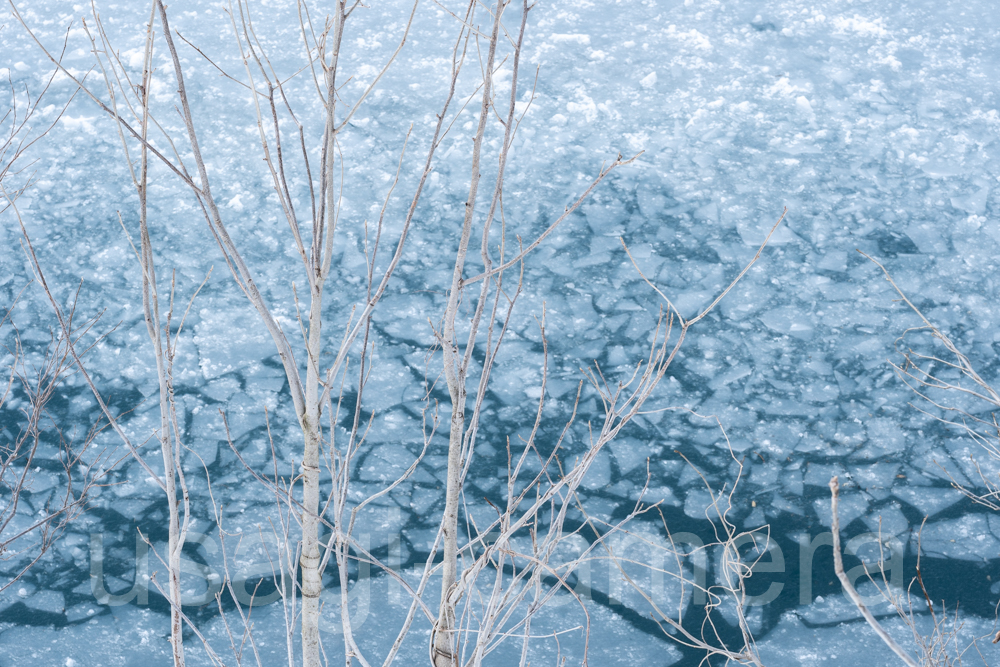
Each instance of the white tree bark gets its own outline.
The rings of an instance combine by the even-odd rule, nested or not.
[[[473,143],[470,184],[445,315],[443,338],[443,352],[444,370],[451,402],[445,507],[441,527],[443,542],[443,556],[440,605],[433,646],[433,662],[436,667],[450,667],[457,664],[457,647],[454,641],[455,611],[456,600],[451,599],[458,572],[458,509],[462,483],[467,389],[466,384],[469,356],[477,334],[475,324],[470,333],[468,347],[465,354],[460,353],[456,332],[456,322],[467,253],[471,237],[480,177],[480,158],[492,100],[492,77],[502,16],[507,5],[502,0],[494,6],[492,28],[486,61],[483,70],[482,97],[477,128]]]
[[[172,289],[166,325],[162,322],[156,270],[152,245],[149,234],[148,201],[149,163],[148,136],[150,116],[149,96],[152,82],[153,32],[157,3],[153,0],[146,31],[142,77],[136,93],[139,103],[136,119],[139,125],[140,152],[139,169],[136,174],[126,137],[120,124],[116,127],[123,150],[126,163],[139,199],[140,247],[136,251],[142,275],[141,289],[144,318],[155,358],[159,395],[160,423],[157,435],[164,471],[162,480],[168,509],[167,580],[167,596],[171,608],[170,639],[174,667],[185,667],[184,655],[181,583],[181,557],[189,520],[189,510],[187,490],[180,464],[181,436],[176,419],[176,409],[173,390],[173,361],[176,339],[172,339],[171,322],[173,311]],[[109,54],[114,52],[109,44],[100,17],[94,10],[96,36],[85,24],[84,28],[89,38],[108,92],[111,108],[117,117],[119,113],[118,97],[109,69],[116,67]],[[99,55],[102,51],[108,58],[107,67]],[[181,501],[178,497],[179,491],[183,498],[183,520],[181,516]]]

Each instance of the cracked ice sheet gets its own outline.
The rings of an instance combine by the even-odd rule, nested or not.
[[[921,532],[920,541],[922,552],[933,557],[986,562],[996,559],[1000,553],[1000,518],[992,514],[977,513],[956,519],[939,521],[926,524]],[[915,532],[911,539],[915,549],[917,537]]]
[[[843,594],[839,592],[825,598],[819,595],[811,604],[783,614],[776,627],[758,645],[763,663],[771,667],[817,667],[823,665],[870,665],[874,667],[894,667],[900,663],[899,659],[870,628],[854,604]],[[917,655],[913,639],[913,630],[902,621],[894,608],[882,599],[871,583],[860,583],[857,589],[887,632],[912,656]],[[959,622],[962,626],[953,643],[959,653],[976,640],[982,648],[988,644],[996,630],[994,620],[962,616]],[[922,598],[916,595],[913,605],[916,632],[926,636],[933,631],[933,623]],[[951,623],[945,623],[945,632],[953,629]]]
[[[853,252],[856,247],[886,261],[901,287],[932,302],[930,316],[963,335],[976,362],[991,363],[999,319],[994,278],[998,250],[996,129],[997,14],[989,3],[969,3],[958,15],[943,3],[860,4],[778,2],[638,4],[610,15],[599,3],[540,4],[528,37],[528,60],[543,67],[538,95],[514,149],[509,217],[542,226],[607,155],[647,149],[636,167],[621,172],[528,264],[533,286],[523,300],[537,314],[547,290],[560,295],[554,330],[567,331],[566,350],[552,340],[553,366],[561,354],[573,369],[594,359],[615,367],[637,358],[649,313],[657,304],[617,246],[621,233],[648,274],[688,312],[705,303],[748,258],[784,204],[791,212],[760,265],[730,294],[678,361],[675,397],[718,410],[752,468],[761,449],[769,462],[747,476],[746,490],[760,494],[787,480],[788,499],[767,505],[777,523],[797,512],[817,520],[829,503],[802,502],[799,491],[829,480],[778,475],[772,466],[796,465],[812,455],[844,475],[884,457],[909,475],[891,490],[902,501],[924,513],[942,512],[962,499],[951,488],[914,485],[910,468],[929,469],[932,448],[923,446],[925,423],[905,413],[908,399],[882,363],[900,329],[911,324],[876,271]],[[108,318],[128,320],[97,358],[118,391],[132,386],[149,398],[148,355],[122,355],[123,341],[143,335],[139,309],[132,304],[138,273],[116,224],[115,211],[131,206],[124,166],[107,157],[120,149],[92,106],[80,102],[57,127],[52,144],[39,145],[38,184],[24,202],[41,253],[64,291],[84,277],[81,303],[112,304]],[[222,272],[217,272],[188,325],[195,339],[184,388],[198,393],[204,381],[240,376],[249,384],[233,407],[253,417],[249,386],[273,378],[260,367],[274,347]],[[437,317],[441,249],[451,248],[448,186],[466,184],[466,163],[443,158],[401,273],[408,296],[383,304],[400,310],[401,320],[381,319],[387,339],[430,344],[424,316]],[[219,195],[269,299],[290,295],[279,220],[267,216],[260,177],[241,144],[212,139],[213,175],[228,182]],[[161,231],[162,263],[197,285],[210,263],[222,264],[192,206],[164,179],[152,187]],[[393,166],[397,133],[384,118],[415,115],[388,97],[376,98],[357,120],[364,136],[345,150],[361,157],[345,215],[362,214],[384,171]],[[196,42],[218,39],[211,7],[178,2],[177,26]],[[225,102],[212,127],[221,136],[226,125],[253,130],[242,99],[213,83],[197,93]],[[40,55],[10,27],[1,34],[18,62],[0,64],[33,84],[42,70]],[[365,39],[343,56],[363,64],[390,35],[375,14],[358,13]],[[72,14],[63,2],[27,2],[54,41]],[[497,370],[497,400],[518,403],[524,397],[523,364]],[[117,508],[131,517],[154,502],[156,489],[140,482],[116,489],[131,496]],[[24,304],[27,340],[46,341],[45,305],[37,295]],[[667,417],[653,434],[689,451],[704,442]],[[364,264],[357,233],[335,251],[345,279]],[[0,283],[10,294],[24,272],[19,253],[4,253]],[[404,65],[433,70],[432,39],[420,38]],[[869,523],[875,512],[860,495],[847,506],[844,511]],[[888,486],[884,469],[854,476],[863,489]],[[420,102],[439,93],[424,76],[405,98]],[[122,26],[139,25],[144,19],[133,7],[119,7]],[[215,449],[216,433],[197,421],[205,437],[195,451]],[[595,483],[611,483],[615,467],[603,459]],[[486,458],[472,477],[495,478],[496,467]],[[278,314],[286,332],[296,332],[293,309]],[[330,306],[348,311],[352,296],[347,288]],[[15,247],[14,225],[1,225],[5,247]],[[408,84],[401,68],[389,71],[387,85]],[[514,322],[514,335],[534,326],[527,314]],[[69,54],[85,70],[90,64],[87,49]],[[121,46],[135,49],[142,33],[130,33]],[[533,346],[528,340],[510,352],[527,356]],[[401,393],[394,388],[378,398],[397,403]],[[682,489],[665,474],[653,483]],[[240,392],[216,385],[226,401]],[[615,457],[616,466],[630,468],[632,459]],[[436,30],[435,16],[417,17]],[[162,82],[153,97],[170,92]]]

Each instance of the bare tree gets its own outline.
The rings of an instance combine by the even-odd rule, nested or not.
[[[375,224],[352,219],[365,243],[364,297],[333,319],[323,306],[343,220],[342,145],[352,119],[405,47],[418,8],[416,2],[404,22],[398,44],[368,84],[350,101],[341,85],[349,76],[341,57],[346,27],[361,3],[339,0],[322,23],[315,21],[306,2],[298,2],[298,31],[305,47],[300,70],[285,73],[270,60],[246,2],[235,0],[225,7],[242,74],[229,72],[199,46],[187,44],[247,94],[277,212],[285,221],[309,301],[301,304],[294,284],[289,310],[297,312],[301,341],[281,328],[275,305],[259,291],[244,247],[231,236],[217,195],[219,176],[212,172],[179,54],[179,36],[162,1],[152,0],[141,81],[133,81],[113,46],[95,5],[88,31],[104,89],[94,88],[65,68],[36,37],[11,1],[11,11],[60,70],[116,124],[140,203],[139,255],[145,319],[156,356],[161,412],[158,433],[166,473],[162,477],[143,461],[105,404],[72,345],[68,350],[112,426],[165,493],[171,514],[168,565],[175,666],[184,663],[180,624],[187,621],[175,592],[177,565],[189,514],[180,454],[183,447],[172,396],[173,359],[178,333],[171,328],[172,301],[163,324],[146,213],[149,156],[189,188],[235,281],[268,331],[285,372],[303,444],[300,469],[287,479],[256,470],[232,447],[249,472],[273,494],[277,507],[275,572],[285,604],[289,662],[316,667],[324,661],[319,629],[324,570],[336,563],[345,663],[367,666],[376,661],[359,648],[348,603],[350,561],[370,563],[398,581],[412,602],[382,665],[393,664],[419,613],[432,628],[428,659],[433,666],[479,665],[502,643],[514,637],[522,640],[521,665],[528,664],[532,618],[558,594],[575,595],[566,579],[600,551],[617,564],[613,540],[630,520],[653,509],[639,501],[625,522],[609,525],[587,520],[597,539],[581,556],[566,558],[564,548],[580,531],[565,531],[567,515],[584,511],[578,490],[600,453],[640,412],[674,361],[691,327],[705,318],[760,256],[764,244],[734,281],[694,318],[685,319],[665,295],[659,318],[650,327],[648,353],[627,377],[611,381],[596,367],[587,371],[575,398],[595,395],[604,411],[594,426],[577,424],[575,409],[554,447],[545,452],[537,442],[546,401],[548,335],[543,311],[538,326],[544,353],[541,390],[528,436],[510,447],[506,506],[489,505],[496,518],[481,519],[464,493],[494,367],[525,281],[524,267],[531,254],[615,170],[633,161],[619,156],[598,168],[589,185],[536,238],[525,244],[509,230],[504,210],[505,181],[513,141],[532,97],[521,84],[522,51],[532,5],[505,0],[488,5],[471,0],[454,16],[454,37],[449,46],[447,83],[401,216],[388,260],[378,264],[412,129],[399,146],[399,165],[385,192]],[[435,439],[439,410],[427,390],[423,450],[401,476],[359,499],[351,486],[371,422],[362,418],[362,398],[373,366],[372,316],[395,275],[425,187],[436,166],[438,150],[462,114],[471,114],[470,179],[456,234],[458,239],[443,311],[434,332],[447,390],[448,448],[444,510],[430,554],[416,583],[409,581],[375,558],[355,533],[359,515],[410,477]],[[185,136],[172,137],[150,108],[152,51],[161,40],[169,56]],[[724,590],[736,600],[741,620],[748,570],[733,543],[741,535],[725,520],[720,542],[728,550]],[[743,647],[729,648],[686,633],[693,645],[732,659],[756,662],[751,632],[742,619]],[[336,438],[350,361],[356,368],[356,394],[345,442]],[[580,430],[588,444],[571,465],[563,458],[564,438]],[[503,62],[512,67],[508,95],[498,95],[497,72]],[[294,179],[308,184],[308,214],[303,216]],[[315,95],[304,96],[291,82],[311,75]],[[442,575],[437,603],[428,601],[434,575]],[[296,659],[290,633],[301,628],[300,659]],[[66,332],[66,318],[46,285],[51,304]],[[331,354],[328,328],[342,330]],[[495,164],[492,182],[481,177],[487,163]],[[246,636],[252,636],[250,622],[238,604]],[[320,485],[323,465],[329,472],[329,487]],[[294,546],[289,543],[295,524],[301,532]],[[503,21],[512,14],[517,22],[513,31]],[[478,234],[479,256],[469,252]],[[325,542],[320,539],[322,525],[330,531]],[[130,157],[139,153],[138,171]],[[31,253],[39,277],[42,267]]]
[[[138,200],[139,226],[139,249],[134,243],[123,222],[122,227],[137,258],[142,274],[141,288],[144,319],[156,361],[160,419],[157,434],[163,466],[163,477],[155,480],[164,489],[168,510],[168,540],[166,560],[168,583],[166,596],[171,603],[171,642],[175,667],[184,666],[181,578],[181,553],[187,538],[191,517],[190,499],[182,462],[183,434],[178,424],[177,409],[174,391],[174,363],[184,322],[196,295],[208,280],[208,275],[195,292],[178,323],[174,325],[174,302],[176,278],[171,279],[168,305],[164,322],[148,220],[150,94],[153,69],[154,29],[155,15],[151,13],[145,40],[141,78],[137,84],[130,81],[128,71],[109,43],[99,15],[95,10],[96,36],[84,25],[107,89],[108,98],[116,115],[120,113],[116,92],[111,73],[119,73],[130,89],[137,91],[135,105],[129,104],[135,123],[140,128],[139,169],[135,169],[128,140],[120,124],[117,128],[125,159]]]

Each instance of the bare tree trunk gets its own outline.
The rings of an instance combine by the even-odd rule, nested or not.
[[[302,551],[300,559],[302,582],[302,647],[304,667],[320,667],[319,606],[322,587],[321,557],[318,533],[319,525],[319,468],[322,437],[320,418],[319,387],[318,369],[315,362],[319,355],[320,349],[322,286],[316,281],[311,295],[305,404],[306,413],[300,419],[304,435],[304,449],[302,467],[303,506],[302,511]]]
[[[137,110],[132,107],[139,125],[140,155],[138,174],[134,169],[127,139],[120,124],[116,125],[126,161],[139,201],[140,248],[136,250],[142,274],[142,298],[144,318],[155,358],[159,393],[160,425],[158,436],[164,472],[162,483],[168,507],[168,541],[166,558],[168,599],[171,609],[171,644],[174,667],[185,667],[181,585],[181,557],[189,522],[189,501],[186,485],[180,463],[181,436],[176,417],[176,406],[173,388],[173,363],[176,341],[171,332],[174,286],[172,282],[166,324],[162,321],[154,254],[149,232],[148,207],[150,94],[153,70],[154,21],[158,2],[152,0],[146,32],[142,78],[136,89],[139,104]],[[116,87],[112,80],[116,65],[114,51],[108,41],[100,16],[94,7],[95,36],[85,24],[84,28],[89,38],[107,89],[111,107],[117,118],[120,109]],[[99,56],[102,51],[108,59],[107,66]],[[183,520],[181,514],[180,493],[183,500]],[[182,317],[178,330],[184,325]]]
[[[149,236],[147,212],[148,174],[148,150],[144,144],[141,148],[140,175],[138,185],[140,209],[141,257],[143,305],[148,334],[154,346],[158,379],[160,411],[160,441],[169,518],[168,531],[168,587],[171,609],[171,645],[175,667],[184,667],[183,624],[181,613],[181,592],[180,577],[181,555],[185,537],[182,533],[177,494],[177,465],[179,452],[175,452],[171,438],[171,417],[174,407],[170,363],[165,357],[170,354],[169,325],[167,331],[167,350],[164,349],[156,275],[151,241]],[[148,24],[141,91],[142,107],[141,132],[144,143],[148,137],[149,104],[152,70],[154,4]]]
[[[474,343],[477,333],[475,324],[469,336],[469,347],[464,355],[460,353],[455,327],[465,265],[472,229],[480,177],[480,162],[483,140],[489,118],[492,93],[492,76],[501,21],[506,4],[501,0],[494,8],[492,30],[484,72],[482,100],[473,147],[470,184],[445,316],[443,352],[444,368],[451,404],[445,509],[442,520],[443,556],[440,606],[433,646],[433,664],[437,667],[448,667],[457,664],[457,648],[453,640],[456,600],[451,599],[458,572],[458,508],[462,482],[466,400],[467,396],[466,380],[469,357],[468,351]]]
[[[321,650],[319,630],[320,610],[320,597],[322,593],[322,558],[319,539],[320,491],[319,471],[322,442],[320,375],[319,365],[322,346],[322,308],[324,284],[329,272],[338,211],[334,188],[334,172],[336,149],[336,76],[345,15],[345,0],[336,0],[334,11],[334,23],[331,37],[332,45],[329,64],[323,57],[321,63],[326,85],[325,98],[326,115],[322,152],[321,177],[321,208],[313,227],[312,240],[307,270],[310,290],[304,411],[300,418],[304,439],[302,470],[303,486],[301,573],[302,579],[302,647],[304,667],[319,667]]]

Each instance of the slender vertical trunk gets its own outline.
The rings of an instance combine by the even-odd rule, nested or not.
[[[455,622],[455,605],[449,596],[457,578],[458,533],[458,504],[461,487],[462,460],[461,455],[465,421],[465,411],[466,393],[464,385],[464,372],[460,376],[461,384],[456,384],[451,394],[452,412],[450,425],[447,473],[446,499],[442,530],[444,541],[441,598],[433,650],[433,664],[437,667],[451,667],[456,660],[453,638]]]
[[[322,434],[320,419],[318,358],[321,345],[321,320],[322,286],[315,278],[312,282],[309,324],[305,397],[305,415],[301,420],[304,436],[304,450],[302,468],[303,502],[302,525],[302,551],[300,561],[302,581],[302,650],[304,667],[320,667],[319,613],[320,597],[322,590],[321,554],[318,534],[319,490],[319,469]]]
[[[176,476],[172,465],[173,455],[172,448],[167,444],[162,449],[165,467],[169,459],[172,463],[166,476],[169,516],[168,559],[169,581],[169,591],[171,598],[171,643],[175,667],[184,667],[185,663],[183,643],[183,625],[181,615],[180,562],[183,545],[179,518],[178,503],[176,492]],[[169,433],[165,439],[169,440]]]
[[[185,667],[183,645],[181,609],[180,566],[183,537],[180,522],[177,482],[176,458],[171,437],[170,416],[173,397],[166,360],[160,323],[155,270],[148,232],[146,212],[147,156],[143,149],[140,186],[140,223],[141,229],[144,313],[149,334],[154,347],[159,385],[160,405],[160,446],[164,467],[164,479],[168,509],[168,541],[167,558],[170,602],[171,606],[171,642],[175,667]]]
[[[452,590],[458,578],[458,510],[463,463],[462,450],[465,428],[467,353],[464,360],[459,350],[455,326],[466,257],[470,240],[480,177],[480,160],[483,140],[488,119],[492,92],[492,74],[502,13],[505,5],[501,0],[494,9],[492,32],[484,73],[482,100],[472,154],[472,170],[469,191],[445,317],[443,353],[446,378],[452,405],[450,424],[445,511],[442,520],[443,553],[441,598],[432,651],[432,660],[435,667],[451,667],[457,664],[457,649],[454,635],[456,600],[452,599]],[[473,344],[476,334],[474,329],[469,336],[469,346]]]
[[[320,436],[319,429],[313,424],[318,424],[318,415],[313,415],[316,419],[307,418],[304,425],[305,429],[303,467],[302,553],[300,558],[302,599],[302,647],[304,667],[319,667],[319,606],[322,589],[322,576],[319,570],[321,556],[319,547],[317,514],[319,506],[319,446]]]
[[[319,540],[319,511],[320,505],[319,470],[322,439],[319,366],[321,350],[322,310],[323,289],[326,277],[337,216],[334,182],[336,75],[344,18],[344,2],[337,0],[335,8],[335,18],[332,34],[332,50],[330,63],[323,62],[326,88],[326,120],[321,173],[322,205],[318,216],[314,220],[309,264],[310,306],[306,361],[306,377],[303,414],[300,419],[304,434],[303,479],[302,552],[300,559],[302,582],[302,647],[304,667],[319,667],[321,663],[319,627],[320,596],[322,592],[322,555]]]
[[[170,602],[171,606],[171,642],[175,667],[184,667],[185,663],[183,645],[181,609],[180,564],[183,541],[177,492],[177,480],[176,459],[171,437],[170,418],[173,396],[164,354],[162,333],[160,327],[158,298],[155,283],[156,278],[146,219],[146,152],[143,150],[140,207],[140,218],[143,252],[143,291],[145,316],[150,337],[155,349],[160,399],[160,446],[164,467],[164,479],[168,509],[168,541],[167,558]]]
[[[168,585],[171,607],[171,643],[174,667],[185,667],[181,605],[180,562],[184,539],[181,529],[177,493],[176,459],[171,437],[170,418],[173,395],[165,353],[160,317],[154,258],[149,234],[147,210],[148,174],[148,150],[145,144],[148,138],[149,98],[152,72],[154,2],[148,24],[141,92],[142,104],[141,135],[144,143],[141,149],[140,172],[138,185],[140,209],[141,265],[143,273],[143,304],[148,333],[154,346],[158,378],[160,403],[160,441],[168,508],[168,544],[167,551]],[[169,348],[169,331],[167,344]]]

